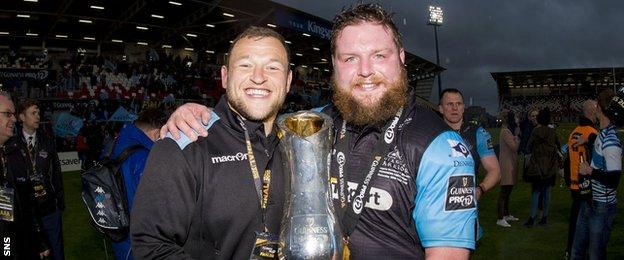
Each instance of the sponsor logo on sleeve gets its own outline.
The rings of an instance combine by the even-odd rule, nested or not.
[[[458,176],[453,176],[449,177],[445,203],[445,211],[458,211],[472,209],[476,207],[475,196],[475,187],[474,176],[470,175],[462,175]]]
[[[467,158],[471,156],[469,151],[467,147],[461,142],[457,140],[447,139],[447,141],[449,144],[451,148],[451,157],[460,157]]]

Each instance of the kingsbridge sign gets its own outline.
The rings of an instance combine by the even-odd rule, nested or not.
[[[294,13],[288,12],[284,10],[275,10],[275,20],[277,25],[295,30],[312,35],[323,39],[330,40],[331,36],[331,24],[323,20],[312,17]]]

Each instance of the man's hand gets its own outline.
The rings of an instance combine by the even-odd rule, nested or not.
[[[590,165],[586,162],[584,161],[579,164],[579,174],[584,175],[591,175],[592,169]]]
[[[573,140],[572,143],[573,147],[577,147],[581,145],[584,145],[589,140],[582,138],[584,137],[579,136],[579,137]]]
[[[42,252],[39,253],[39,255],[40,259],[44,259],[44,258],[49,256],[50,252],[49,248],[48,250],[46,250]]]
[[[179,131],[183,132],[192,142],[198,139],[197,133],[201,136],[205,137],[209,134],[200,123],[199,118],[203,124],[207,124],[210,121],[211,109],[203,105],[195,103],[186,103],[176,109],[169,118],[167,122],[160,130],[160,139],[164,138],[169,131],[175,140],[180,138]]]

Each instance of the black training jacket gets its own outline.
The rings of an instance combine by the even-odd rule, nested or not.
[[[18,170],[24,171],[32,168],[31,160],[34,160],[36,172],[32,172],[29,174],[39,174],[43,180],[46,195],[38,198],[35,202],[37,209],[37,214],[41,217],[52,213],[58,210],[64,210],[65,206],[64,197],[64,190],[60,165],[55,143],[54,137],[45,133],[39,129],[36,132],[36,137],[35,146],[30,157],[26,153],[21,153],[15,157],[11,164]],[[17,135],[11,140],[24,151],[28,151],[27,147],[27,143],[22,132],[21,124],[17,128]]]
[[[261,231],[261,211],[258,197],[249,165],[244,133],[236,116],[228,106],[226,97],[222,97],[211,116],[211,122],[207,125],[208,137],[201,137],[195,142],[190,142],[185,136],[178,141],[168,138],[156,142],[151,151],[136,194],[131,215],[131,233],[134,258],[142,259],[249,259],[255,238],[255,231]],[[280,154],[277,150],[276,129],[266,138],[263,125],[257,122],[244,121],[249,131],[256,162],[261,175],[271,159],[272,176],[269,194],[267,214],[267,227],[271,233],[278,235],[283,210],[285,178]]]

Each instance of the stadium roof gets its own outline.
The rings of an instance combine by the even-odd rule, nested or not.
[[[0,9],[0,46],[38,46],[96,50],[104,52],[123,52],[124,44],[135,44],[146,49],[171,48],[176,49],[191,48],[196,52],[211,54],[226,52],[231,40],[248,25],[271,26],[284,35],[290,47],[292,62],[297,65],[303,65],[328,72],[331,70],[328,35],[331,29],[331,22],[276,3],[264,0],[220,0],[210,1],[188,0],[86,0],[82,1],[70,0],[51,1],[39,0],[4,0]],[[406,63],[410,80],[432,77],[445,69],[408,52]]]
[[[611,88],[624,85],[624,67],[618,67],[616,68],[590,68],[560,69],[527,71],[495,72],[491,74],[497,85],[499,97],[526,93],[539,94],[596,94],[600,89]]]

